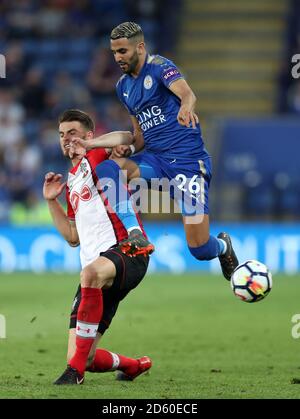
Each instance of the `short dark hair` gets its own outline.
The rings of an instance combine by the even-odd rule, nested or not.
[[[144,35],[141,27],[137,23],[131,22],[123,22],[113,29],[111,33],[110,38],[113,40],[122,38],[126,38],[128,39],[132,38],[139,37],[143,39]]]
[[[66,122],[77,121],[79,122],[89,131],[95,132],[95,126],[94,122],[90,116],[86,113],[78,109],[70,109],[66,110],[60,115],[58,120],[59,124],[63,122]]]

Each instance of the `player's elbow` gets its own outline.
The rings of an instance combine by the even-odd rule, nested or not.
[[[124,134],[124,143],[122,144],[127,145],[129,145],[133,144],[134,140],[133,134],[129,131],[125,131]]]
[[[197,102],[197,98],[194,92],[191,90],[191,97],[194,104]]]
[[[134,131],[133,138],[133,143],[136,149],[140,150],[141,149],[144,147],[144,141],[143,134],[139,131]]]

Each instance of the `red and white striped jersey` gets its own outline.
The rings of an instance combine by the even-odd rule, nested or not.
[[[109,204],[102,192],[97,190],[96,185],[98,180],[95,171],[97,165],[109,157],[105,150],[100,148],[88,151],[82,160],[69,171],[66,190],[67,212],[69,219],[75,220],[81,246],[80,255],[82,268],[96,259],[100,253],[105,251],[128,236],[127,231],[123,224],[111,208],[108,210]]]

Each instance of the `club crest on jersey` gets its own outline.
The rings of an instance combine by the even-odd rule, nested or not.
[[[84,200],[82,201],[87,201],[91,199],[92,197],[92,193],[90,189],[87,185],[86,186],[85,184],[81,190],[80,195],[80,199]]]
[[[147,75],[144,80],[144,88],[148,90],[151,89],[151,88],[153,84],[153,80],[151,76],[149,75]]]
[[[83,178],[87,176],[88,175],[88,171],[87,164],[86,162],[82,162],[81,164],[80,162],[80,167],[81,171],[83,174]]]
[[[76,191],[71,194],[70,199],[71,204],[74,212],[76,214],[78,210],[80,200],[84,201],[88,201],[91,200],[92,196],[92,193],[90,189],[87,185],[84,185],[80,192],[81,193],[76,192]]]

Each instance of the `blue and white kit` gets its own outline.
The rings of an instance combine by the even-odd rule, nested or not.
[[[195,128],[180,125],[176,119],[182,102],[169,88],[173,82],[184,77],[173,62],[159,55],[147,55],[145,63],[139,74],[136,78],[125,73],[120,79],[117,85],[117,93],[120,100],[125,106],[130,114],[136,118],[142,130],[145,144],[144,151],[129,158],[139,166],[141,177],[149,181],[154,178],[166,178],[176,184],[175,193],[171,191],[171,196],[178,202],[184,215],[205,214],[209,214],[208,199],[208,190],[211,177],[211,159],[204,146],[199,123]]]

